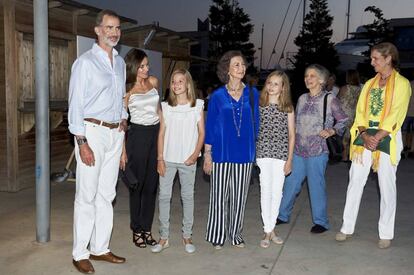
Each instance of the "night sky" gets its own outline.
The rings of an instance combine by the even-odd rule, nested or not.
[[[212,1],[208,0],[150,0],[146,1],[138,0],[76,0],[76,1],[100,8],[113,9],[121,15],[137,20],[139,25],[150,24],[155,21],[159,22],[160,26],[177,31],[191,31],[197,29],[197,18],[206,19]],[[264,36],[263,65],[267,64],[281,24],[290,0],[239,0],[239,5],[249,14],[253,24],[255,25],[254,32],[251,36],[251,41],[255,44],[256,48],[260,47],[261,26],[264,22]],[[384,13],[385,18],[414,17],[414,5],[413,0],[351,0],[350,32],[355,31],[356,27],[373,21],[373,15],[362,12],[367,6],[374,5],[381,9]],[[302,0],[293,0],[282,32],[276,47],[276,55],[272,57],[271,68],[279,58],[295,14],[300,4],[298,16],[293,26],[292,33],[288,41],[286,51],[295,51],[293,40],[298,34],[302,21]],[[328,0],[328,6],[334,19],[333,26],[334,33],[332,39],[335,43],[346,38],[346,22],[347,0]],[[256,50],[256,57],[261,53]],[[280,65],[284,65],[283,59]]]

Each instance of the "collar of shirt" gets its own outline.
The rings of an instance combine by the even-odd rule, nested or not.
[[[92,48],[93,53],[98,55],[98,54],[102,55],[103,53],[106,57],[107,56],[107,52],[103,49],[96,43],[95,42]],[[118,55],[119,54],[117,50],[114,47],[112,50],[112,56],[114,57]]]

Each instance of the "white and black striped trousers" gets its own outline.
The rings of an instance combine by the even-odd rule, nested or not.
[[[250,182],[252,163],[246,163],[242,164],[236,163],[213,163],[213,165],[210,182],[210,198],[209,213],[207,227],[206,240],[214,245],[224,245],[226,238],[226,233],[233,246],[243,242],[242,233],[245,208]]]

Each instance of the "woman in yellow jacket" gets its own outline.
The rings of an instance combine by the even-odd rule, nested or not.
[[[394,236],[394,227],[396,207],[396,175],[397,167],[403,147],[400,129],[405,118],[411,93],[410,82],[396,71],[399,62],[398,51],[393,44],[385,42],[373,46],[371,50],[371,64],[377,73],[375,77],[367,81],[364,86],[358,101],[355,120],[351,130],[351,139],[350,156],[352,163],[349,174],[349,181],[343,217],[343,224],[336,236],[336,241],[344,241],[353,234],[363,191],[371,166],[377,172],[380,191],[380,217],[378,225],[379,233],[378,248],[388,248]]]

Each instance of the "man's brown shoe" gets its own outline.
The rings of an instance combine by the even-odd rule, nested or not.
[[[125,258],[114,255],[112,252],[108,252],[108,253],[101,255],[90,255],[90,259],[98,261],[104,261],[112,263],[120,264],[125,262],[126,260]]]
[[[95,271],[92,264],[91,263],[88,259],[84,259],[82,260],[76,261],[74,260],[72,261],[74,266],[75,266],[78,271],[85,274],[93,274]]]

